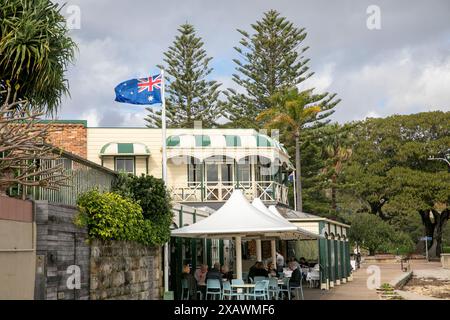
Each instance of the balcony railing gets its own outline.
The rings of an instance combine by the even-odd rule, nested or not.
[[[189,183],[183,186],[174,186],[170,188],[171,190],[173,200],[179,202],[219,202],[228,200],[234,189],[241,189],[246,198],[250,201],[258,197],[263,201],[268,202],[280,203],[288,205],[288,187],[273,181],[240,181],[239,183],[229,182],[213,182],[209,181],[206,183],[197,182],[193,183]]]

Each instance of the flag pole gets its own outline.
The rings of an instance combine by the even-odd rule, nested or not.
[[[167,188],[167,166],[166,168],[167,163],[166,142],[166,113],[165,90],[165,80],[164,71],[162,68],[161,73],[162,85],[161,89],[162,103],[161,123],[162,133],[162,178],[165,185]],[[168,259],[169,251],[169,244],[167,241],[164,245],[164,292],[169,292],[169,263]]]

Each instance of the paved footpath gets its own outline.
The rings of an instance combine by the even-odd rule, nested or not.
[[[368,264],[362,264],[361,268],[353,273],[353,281],[336,286],[328,291],[324,290],[306,288],[304,294],[306,300],[380,300],[376,291],[368,288],[367,283],[368,277],[372,276],[372,272],[367,273]],[[371,264],[380,267],[381,284],[388,283],[404,274],[400,269],[400,264],[388,263],[381,263],[377,264]]]

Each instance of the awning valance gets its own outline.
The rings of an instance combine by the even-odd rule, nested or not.
[[[100,156],[117,156],[132,155],[136,155],[149,156],[150,152],[146,145],[139,143],[120,143],[112,142],[103,146],[100,152]]]

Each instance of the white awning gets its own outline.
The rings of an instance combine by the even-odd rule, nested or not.
[[[231,238],[235,236],[250,239],[312,239],[317,238],[317,235],[312,236],[301,230],[296,226],[291,223],[269,215],[259,210],[247,201],[241,190],[237,189],[232,194],[226,203],[214,213],[208,217],[194,224],[178,229],[172,231],[172,236],[196,238]]]
[[[137,156],[135,155],[149,156],[150,152],[148,148],[145,144],[139,143],[123,143],[111,142],[104,145],[101,149],[100,156],[123,156],[128,155]]]

